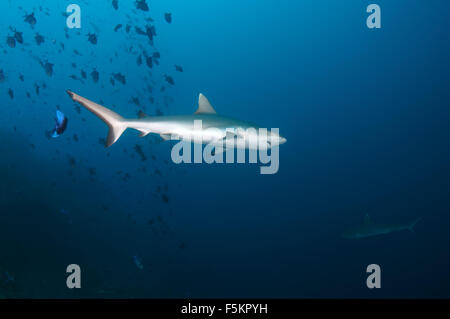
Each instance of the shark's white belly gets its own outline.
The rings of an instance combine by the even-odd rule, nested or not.
[[[130,123],[127,125],[144,133],[144,135],[151,133],[160,134],[164,139],[188,141],[188,142],[204,144],[212,144],[216,146],[227,148],[252,149],[257,150],[267,150],[269,147],[269,136],[246,136],[244,131],[239,134],[231,133],[236,131],[236,128],[230,127],[225,129],[212,127],[209,125],[205,125],[206,128],[199,129],[194,127],[194,123],[172,122],[139,121]]]

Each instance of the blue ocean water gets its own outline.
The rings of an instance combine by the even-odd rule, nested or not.
[[[118,0],[117,11],[110,1],[76,1],[0,1],[0,94],[1,98],[0,119],[0,297],[17,298],[156,298],[203,297],[370,298],[449,297],[450,157],[448,122],[450,118],[450,45],[447,21],[450,11],[449,1],[375,0],[381,9],[382,29],[368,29],[366,25],[368,1],[286,0],[210,1],[148,0],[149,12],[138,9],[134,1]],[[109,149],[102,146],[108,128],[95,116],[73,103],[64,91],[69,89],[111,108],[125,117],[136,117],[140,109],[150,115],[191,114],[196,110],[199,92],[206,95],[218,113],[250,121],[269,128],[278,128],[288,142],[279,147],[280,167],[275,175],[260,175],[260,164],[174,164],[169,156],[174,142],[163,142],[155,134],[142,138],[130,129]],[[367,213],[374,222],[387,224],[402,223],[422,217],[413,232],[404,231],[356,240],[343,239],[340,233],[362,222]],[[78,263],[82,274],[82,289],[66,288],[66,266]],[[73,2],[81,7],[81,29],[66,28],[66,7]],[[381,266],[381,289],[366,288],[366,266],[375,263]],[[53,127],[56,108],[68,117],[68,129],[57,139],[47,137]],[[137,59],[160,52],[159,65],[138,65]],[[156,28],[153,44],[134,27],[144,29],[147,24]],[[14,37],[14,30],[22,32],[23,42],[8,46],[7,37]],[[116,72],[126,76],[126,84],[110,80]],[[24,20],[24,16],[33,13],[37,21],[33,27]],[[46,39],[39,46],[35,41],[36,32]],[[91,74],[94,69],[99,72],[99,81],[94,83]],[[46,73],[43,64],[54,64],[50,75]],[[88,41],[88,34],[96,34],[97,44]],[[163,18],[166,12],[173,14],[171,24]],[[164,75],[172,76],[175,85],[166,82]],[[174,65],[183,66],[183,72],[176,72]]]

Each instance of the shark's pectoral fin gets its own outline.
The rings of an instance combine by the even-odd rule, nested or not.
[[[213,156],[222,154],[223,153],[233,148],[229,148],[222,146],[215,146],[213,152]]]
[[[232,136],[227,134],[227,136],[221,139],[217,140],[214,146],[214,154],[211,155],[216,155],[221,154],[230,150],[233,150],[234,148],[233,146],[227,145],[226,140],[226,139],[232,138],[233,138],[237,135],[232,135]],[[225,142],[225,143],[222,142],[226,141]]]
[[[179,135],[175,134],[166,133],[162,133],[161,135],[160,133],[161,138],[165,141],[170,140],[179,140],[181,139]]]
[[[231,131],[226,131],[226,136],[225,134],[224,139],[228,140],[232,140],[233,139],[237,136],[238,136],[235,132]]]
[[[228,140],[234,140],[236,138],[240,139],[244,137],[240,134],[240,132],[233,130],[227,130],[223,137],[217,141],[219,141],[224,142]]]

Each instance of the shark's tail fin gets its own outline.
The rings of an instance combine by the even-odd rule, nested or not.
[[[109,130],[108,135],[106,141],[105,147],[108,147],[118,140],[127,127],[127,121],[123,117],[109,109],[105,107],[95,103],[68,90],[67,92],[73,101],[77,102],[96,115],[101,119],[109,126]]]
[[[423,218],[419,217],[409,224],[408,229],[409,231],[414,232],[414,228],[418,222]]]

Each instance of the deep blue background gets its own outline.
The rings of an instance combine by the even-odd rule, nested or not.
[[[324,1],[258,0],[238,1],[151,1],[149,13],[134,9],[133,1],[119,0],[119,11],[114,10],[109,1],[77,1],[82,10],[82,29],[65,31],[65,7],[75,1],[0,1],[0,67],[7,77],[0,85],[1,164],[0,231],[0,270],[15,275],[15,285],[0,284],[0,296],[15,297],[448,297],[450,256],[449,245],[450,172],[449,167],[450,72],[448,18],[450,14],[449,1]],[[199,92],[205,94],[219,113],[251,121],[270,128],[278,126],[288,142],[280,147],[280,171],[274,175],[259,175],[259,165],[175,165],[170,158],[171,143],[160,143],[159,137],[138,138],[136,132],[128,132],[108,150],[98,143],[107,131],[103,123],[84,109],[79,114],[65,92],[66,88],[99,102],[129,118],[142,108],[149,114],[187,114],[195,111]],[[423,217],[413,233],[407,231],[355,241],[341,239],[341,232],[362,222],[366,212],[377,223],[397,223]],[[112,30],[118,23],[142,26],[150,15],[157,31],[153,49],[145,37]],[[58,139],[46,139],[45,131],[51,129],[57,105],[69,118],[68,130]],[[74,262],[82,267],[82,290],[70,291],[65,286],[65,267]],[[378,263],[382,270],[382,288],[373,292],[365,287],[367,264]],[[382,7],[382,29],[372,30],[366,28],[366,5],[375,2]],[[160,65],[150,70],[135,63],[141,50],[161,52]],[[10,26],[24,33],[24,44],[13,49],[5,45]],[[122,72],[127,77],[127,85],[109,83],[112,72]],[[37,59],[54,63],[54,75],[48,78]],[[38,22],[34,30],[22,20],[25,13],[34,12]],[[84,83],[68,78],[72,73],[80,77],[80,68],[89,74]],[[100,73],[100,83],[94,84],[89,75],[94,66]],[[133,254],[141,257],[145,268],[141,272],[133,263]],[[140,144],[148,160],[143,162],[133,147]],[[98,45],[87,42],[88,32],[98,34]],[[36,31],[47,38],[40,47],[34,41]],[[163,74],[170,74],[176,82],[172,88],[164,81]],[[163,12],[173,13],[173,24],[164,22]],[[139,97],[142,107],[129,103],[132,96]],[[46,85],[37,96],[33,84]],[[183,65],[184,73],[176,73],[173,64]],[[14,100],[7,96],[9,87],[15,92]],[[154,87],[152,95],[146,90],[147,83]],[[162,192],[169,198],[168,204],[162,200]],[[153,106],[148,101],[150,95],[156,99]],[[59,213],[64,207],[70,216]]]

